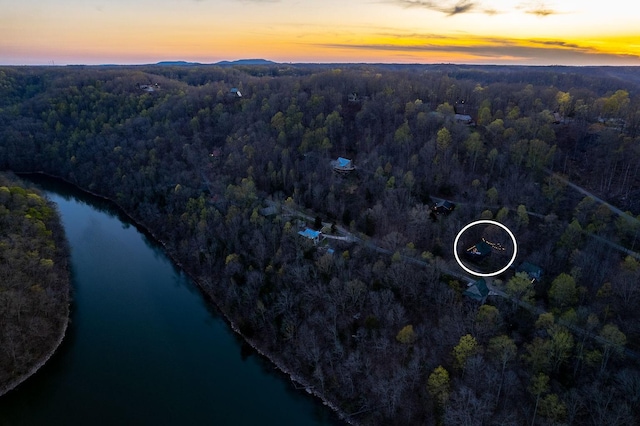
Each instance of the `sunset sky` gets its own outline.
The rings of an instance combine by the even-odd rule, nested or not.
[[[627,0],[565,0],[559,1],[478,0],[149,0],[0,0],[0,65],[56,64],[141,64],[169,60],[182,60],[206,63],[247,58],[262,58],[280,62],[458,63],[473,64],[572,65],[640,65],[640,2]]]

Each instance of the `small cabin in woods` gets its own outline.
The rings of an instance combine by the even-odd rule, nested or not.
[[[353,164],[352,160],[341,157],[338,157],[338,159],[332,162],[333,169],[335,172],[342,173],[344,174],[349,173],[355,170],[355,166]]]

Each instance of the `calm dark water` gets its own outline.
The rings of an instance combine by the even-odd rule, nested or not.
[[[266,361],[247,350],[219,316],[209,308],[194,284],[166,258],[158,247],[104,202],[87,196],[59,183],[38,179],[39,184],[58,206],[71,248],[74,290],[71,322],[67,337],[59,351],[45,368],[18,388],[0,399],[0,425],[331,425],[339,424],[328,408],[294,388],[285,377],[276,373]]]

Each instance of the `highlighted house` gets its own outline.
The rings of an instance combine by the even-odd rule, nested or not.
[[[481,260],[491,255],[492,247],[487,243],[483,240],[466,249],[465,254],[470,258],[476,260]]]

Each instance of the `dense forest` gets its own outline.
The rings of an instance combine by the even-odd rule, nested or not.
[[[59,345],[65,333],[69,314],[69,288],[68,249],[61,224],[54,205],[50,204],[36,189],[27,189],[17,180],[0,175],[0,368],[0,395],[11,389],[35,372],[51,355]]]
[[[0,67],[0,169],[56,175],[88,191],[110,198],[165,245],[168,253],[193,276],[239,333],[309,390],[331,404],[346,421],[358,424],[504,424],[632,425],[640,422],[640,287],[640,88],[634,68],[312,65],[271,64],[262,66]],[[482,303],[464,295],[468,279],[453,259],[452,244],[460,228],[477,219],[493,219],[512,229],[518,240],[517,268],[525,262],[545,272],[536,279],[513,268],[487,282],[492,292]],[[430,208],[442,198],[456,203],[453,213],[437,215]],[[356,170],[336,172],[331,163],[339,157],[351,160]],[[307,227],[323,232],[314,240],[298,233]]]

